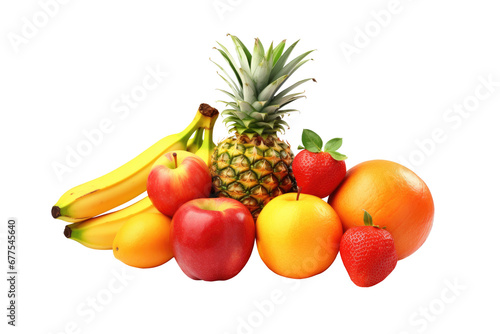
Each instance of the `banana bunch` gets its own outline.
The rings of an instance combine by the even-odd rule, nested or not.
[[[180,133],[168,136],[162,139],[132,160],[108,174],[68,190],[52,208],[52,217],[73,223],[65,226],[64,235],[88,247],[96,249],[112,249],[113,240],[120,227],[130,218],[141,213],[157,212],[150,199],[146,197],[122,209],[110,213],[102,214],[125,203],[146,191],[149,172],[152,166],[158,158],[169,151],[180,150],[186,150],[196,154],[208,164],[215,145],[213,141],[213,128],[218,115],[218,111],[206,104],[201,104],[194,119],[188,127]]]

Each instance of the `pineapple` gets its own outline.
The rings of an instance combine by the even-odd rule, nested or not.
[[[284,193],[296,190],[296,183],[291,169],[293,154],[288,144],[276,136],[278,132],[283,132],[288,125],[283,119],[284,115],[298,110],[292,109],[282,109],[286,104],[305,96],[301,93],[288,94],[295,88],[313,78],[298,81],[282,91],[281,87],[296,70],[310,59],[302,60],[313,51],[306,52],[287,63],[287,60],[298,42],[293,44],[285,50],[285,40],[274,47],[272,42],[266,53],[260,40],[256,38],[254,49],[252,54],[236,36],[231,36],[238,59],[238,64],[226,48],[218,42],[220,48],[216,48],[227,62],[236,80],[235,82],[224,68],[216,63],[224,75],[218,73],[230,87],[231,92],[220,90],[232,99],[229,101],[221,101],[229,107],[220,114],[226,116],[223,121],[229,128],[229,132],[235,132],[234,136],[219,142],[213,153],[210,168],[213,180],[213,191],[216,196],[233,198],[242,202],[250,211],[255,219],[266,204],[273,198]]]

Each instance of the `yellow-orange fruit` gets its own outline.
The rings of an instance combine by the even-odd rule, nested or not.
[[[333,262],[338,254],[342,230],[342,226],[339,218],[333,209],[323,200],[313,195],[301,194],[297,201],[297,193],[287,193],[271,200],[264,208],[259,215],[256,224],[256,241],[259,254],[264,263],[274,272],[282,276],[293,278],[304,278],[313,276],[326,270]]]
[[[361,163],[348,170],[346,177],[330,197],[328,201],[340,217],[345,231],[352,227],[361,225],[365,209],[372,215],[374,222],[381,227],[384,227],[393,235],[398,259],[402,259],[414,253],[425,241],[432,227],[434,212],[434,205],[432,196],[427,186],[422,179],[409,169],[395,162],[383,160],[374,160]]]
[[[149,268],[158,266],[164,264],[173,257],[173,253],[170,238],[170,233],[171,219],[163,214],[157,213],[144,213],[133,217],[126,222],[119,230],[113,242],[113,253],[116,258],[128,265],[140,268]]]

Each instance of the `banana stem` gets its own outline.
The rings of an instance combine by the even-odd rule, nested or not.
[[[189,139],[187,146],[187,151],[194,153],[200,148],[203,141],[203,128],[198,128],[195,133],[193,137]]]
[[[217,118],[216,114],[212,119],[211,123],[210,123],[209,127],[204,129],[204,135],[203,142],[200,147],[198,151],[197,150],[195,154],[201,158],[208,165],[206,166],[210,166],[210,160],[216,146],[213,141],[213,129],[215,122]]]
[[[199,128],[207,128],[212,127],[219,113],[217,109],[211,107],[207,104],[203,103],[199,106],[197,114],[189,126],[183,131],[179,133],[180,137],[185,138],[185,137],[190,138],[193,133]]]
[[[213,127],[211,127],[204,130],[204,139],[201,148],[204,148],[211,153],[214,149],[215,148],[215,144],[213,141]]]

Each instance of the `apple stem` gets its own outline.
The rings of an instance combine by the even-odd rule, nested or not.
[[[297,194],[296,201],[300,200],[299,199],[299,198],[301,191],[301,187],[298,187],[297,190]]]
[[[174,152],[172,155],[173,155],[175,164],[175,168],[179,167],[177,165],[177,153]]]

